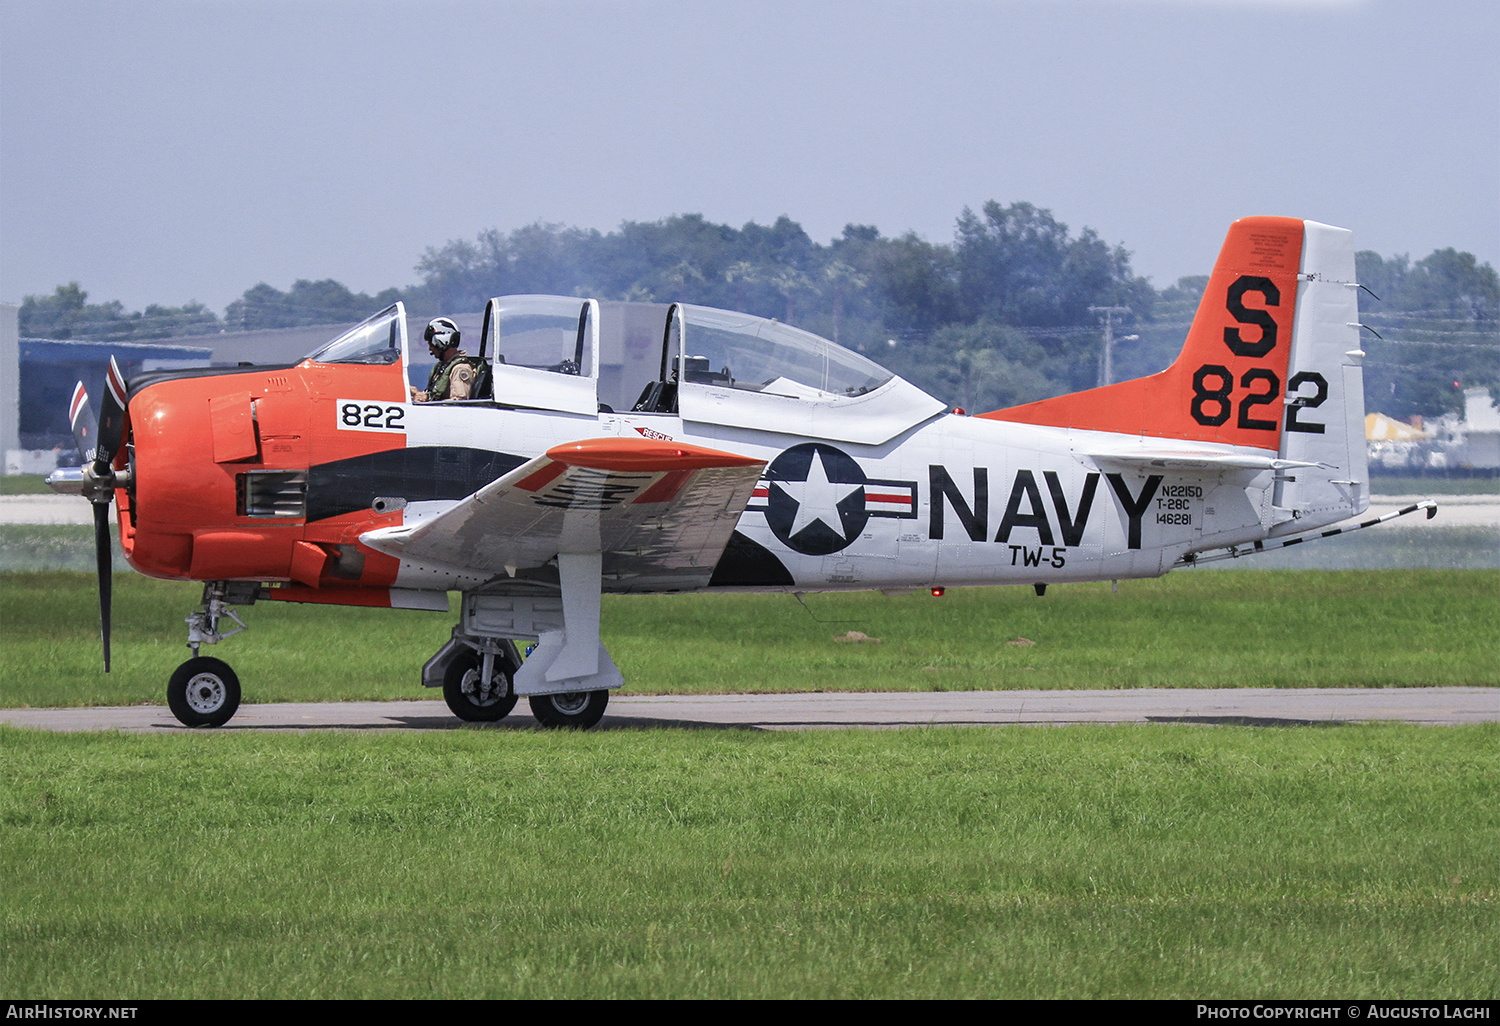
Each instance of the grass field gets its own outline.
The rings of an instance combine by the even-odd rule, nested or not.
[[[1159,726],[782,732],[740,730],[236,732],[65,735],[0,728],[0,984],[12,998],[874,997],[1497,998],[1500,990],[1500,726],[1421,728],[1399,725],[1263,728]],[[606,597],[603,632],[634,693],[1031,687],[1500,684],[1500,571],[1307,572],[1252,571],[1089,586],[951,591],[943,599],[870,595],[758,596]],[[114,674],[101,675],[91,574],[0,574],[0,703],[14,705],[159,702],[199,588],[117,575]],[[260,603],[244,612],[252,628],[216,650],[239,669],[249,700],[424,697],[416,672],[452,626],[446,615]],[[853,629],[881,642],[836,642]]]
[[[0,476],[0,495],[14,495],[55,494],[45,483],[45,475],[26,474],[22,475],[6,475]]]
[[[887,732],[615,731],[595,734],[507,732],[119,735],[56,735],[1,729],[0,977],[10,998],[309,997],[1279,997],[1494,998],[1500,995],[1500,728],[1378,726],[1285,729],[1157,727],[935,729]]]
[[[805,608],[788,595],[605,596],[602,634],[634,694],[684,693],[1150,687],[1500,685],[1500,571],[1273,572],[1211,573],[1192,570],[1151,581],[1122,582],[1116,595],[1107,583],[1055,587],[1042,599],[1021,588],[953,590],[939,600],[923,594],[895,598],[869,593],[808,595]],[[101,674],[94,581],[87,573],[0,574],[0,704],[37,706],[162,703],[167,675],[187,656],[183,617],[197,605],[199,586],[116,575],[112,674]],[[432,698],[417,682],[421,665],[446,640],[455,617],[432,613],[265,603],[240,610],[251,629],[210,650],[236,667],[248,702]],[[850,644],[836,640],[855,630],[880,641]]]

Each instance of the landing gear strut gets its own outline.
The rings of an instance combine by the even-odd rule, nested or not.
[[[245,604],[254,600],[256,585],[238,586],[230,582],[205,583],[201,608],[188,616],[188,645],[194,656],[179,666],[169,680],[167,691],[168,706],[179,721],[188,727],[217,727],[227,722],[236,712],[241,700],[240,684],[236,674],[226,663],[216,658],[198,656],[201,644],[214,644],[247,628],[230,607],[230,603]],[[221,629],[221,620],[226,618],[238,626],[226,630]]]

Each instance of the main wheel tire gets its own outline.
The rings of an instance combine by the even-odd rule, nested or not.
[[[609,696],[608,690],[596,690],[588,692],[577,692],[536,696],[528,699],[533,715],[544,726],[552,728],[567,728],[586,729],[598,723],[606,708]]]
[[[443,693],[445,700],[451,711],[462,720],[473,722],[492,722],[500,720],[511,712],[518,700],[511,689],[512,681],[504,660],[497,656],[494,663],[490,689],[486,692],[480,685],[482,672],[482,654],[469,650],[454,658],[445,672]]]
[[[181,664],[169,679],[167,694],[169,708],[180,722],[189,727],[217,727],[227,722],[236,712],[241,700],[240,683],[234,671],[223,661],[210,657],[196,657]]]

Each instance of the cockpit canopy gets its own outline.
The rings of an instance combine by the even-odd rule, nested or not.
[[[809,332],[776,321],[708,307],[680,304],[682,364],[680,378],[684,381],[804,399],[821,399],[865,395],[891,380],[893,375],[872,361]]]
[[[559,296],[526,295],[492,298],[486,306],[477,353],[471,344],[465,350],[484,361],[477,393],[463,401],[564,412],[592,418],[603,412],[675,415],[685,421],[877,444],[943,410],[944,405],[870,360],[807,331],[766,318],[696,305],[618,302]],[[404,308],[398,303],[343,334],[309,356],[319,363],[401,363],[407,373]]]
[[[546,296],[517,296],[492,300],[487,306],[482,333],[481,354],[508,366],[572,375],[593,376],[592,365],[596,347],[592,336],[597,319],[597,303],[584,299]]]
[[[405,327],[403,305],[398,303],[387,308],[327,343],[305,357],[319,363],[347,363],[384,365],[397,362],[403,355]]]

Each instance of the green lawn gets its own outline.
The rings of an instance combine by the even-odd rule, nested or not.
[[[876,593],[812,595],[802,604],[780,595],[605,596],[603,637],[626,677],[628,694],[666,693],[1247,686],[1298,687],[1500,685],[1500,571],[1243,572],[1230,574],[1190,571],[1151,581],[1122,582],[1116,595],[1107,583],[1056,587],[1039,599],[1027,588],[954,590],[937,600],[923,593],[893,599]],[[201,587],[116,574],[112,674],[101,674],[93,576],[80,573],[0,574],[0,704],[42,706],[164,702],[165,679],[187,655],[183,618],[196,606]],[[251,629],[208,651],[235,666],[250,701],[429,698],[418,679],[421,665],[446,639],[457,615],[264,603],[239,610]],[[837,641],[853,630],[881,640],[858,643]]]
[[[888,997],[1496,998],[1500,988],[1500,728],[1377,726],[1321,728],[1141,727],[938,729],[785,733],[741,731],[203,733],[172,736],[58,735],[1,728],[0,975],[9,998]]]
[[[46,484],[44,475],[24,474],[26,475],[0,475],[0,495],[54,494]]]
[[[189,732],[177,735],[53,734],[0,727],[0,978],[13,998],[354,997],[1164,997],[1492,998],[1500,991],[1500,726],[1268,728],[1157,726],[786,732],[736,730]],[[870,595],[708,596],[606,598],[603,633],[635,693],[1024,687],[1500,684],[1500,571],[1250,572],[1059,588],[958,590],[940,599]],[[81,573],[0,574],[0,702],[39,705],[160,701],[199,588],[118,574],[114,674],[100,674],[92,577]],[[260,604],[244,611],[252,629],[218,648],[245,680],[247,700],[427,697],[415,677],[453,622],[438,614]],[[882,641],[838,642],[851,629]]]

